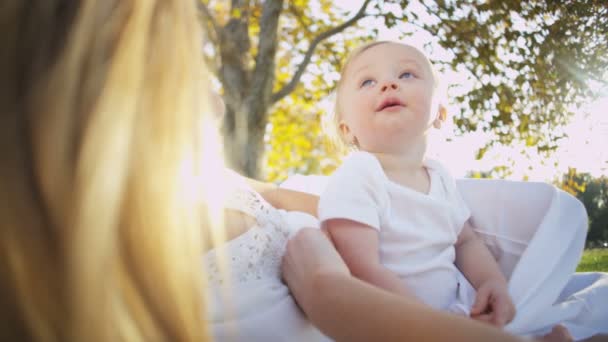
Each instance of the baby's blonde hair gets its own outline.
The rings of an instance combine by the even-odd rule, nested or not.
[[[345,154],[358,148],[355,143],[346,140],[340,129],[340,122],[342,119],[340,112],[340,100],[339,93],[343,83],[344,77],[348,68],[356,58],[366,51],[379,45],[386,44],[406,44],[392,41],[374,41],[362,45],[353,50],[346,59],[340,73],[340,77],[332,94],[333,100],[333,108],[327,112],[322,121],[322,128],[331,144],[338,153]],[[433,67],[431,62],[427,60],[433,77],[435,90],[439,84],[439,79],[435,69]]]
[[[197,183],[184,183],[216,160],[202,166],[200,127],[208,109],[207,86],[201,63],[201,35],[194,1],[172,0],[32,0],[9,2],[0,6],[0,76],[0,254],[0,341],[208,341],[200,256],[204,249],[201,230],[206,226],[200,202],[182,194]]]

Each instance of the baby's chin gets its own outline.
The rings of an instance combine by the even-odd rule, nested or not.
[[[427,139],[427,135],[423,133],[417,134],[412,133],[406,135],[406,134],[390,132],[384,132],[384,134],[379,134],[378,138],[368,141],[367,144],[362,144],[362,149],[369,152],[384,153],[401,153],[405,151],[415,150],[417,154],[421,148],[425,148]],[[367,145],[368,149],[364,149]],[[418,146],[418,148],[414,147]]]

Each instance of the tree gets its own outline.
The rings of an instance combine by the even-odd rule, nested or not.
[[[266,179],[270,181],[284,180],[290,173],[311,174],[328,174],[339,164],[338,154],[332,153],[331,147],[319,124],[324,114],[323,110],[298,96],[302,92],[298,89],[293,96],[277,104],[269,118],[268,136],[272,138],[266,140],[267,150],[265,154],[264,163],[266,171]]]
[[[557,140],[565,137],[559,128],[567,123],[572,113],[573,105],[581,105],[587,97],[599,94],[593,90],[606,86],[608,59],[608,25],[604,19],[608,14],[608,3],[604,1],[484,1],[457,0],[453,1],[437,1],[431,5],[424,5],[428,13],[439,20],[435,23],[422,25],[426,30],[439,37],[439,44],[453,52],[455,58],[447,64],[451,67],[465,67],[477,81],[475,88],[458,96],[457,100],[465,105],[455,121],[463,132],[479,129],[495,133],[496,138],[480,151],[479,157],[483,157],[483,152],[494,143],[509,144],[514,140],[522,141],[541,152],[555,150]]]
[[[575,168],[570,168],[557,185],[578,198],[582,202],[586,209],[589,220],[589,229],[587,239],[587,246],[593,246],[608,241],[608,177],[605,176],[597,178],[593,178],[589,173],[577,173]]]
[[[309,0],[285,2],[281,0],[251,1],[241,0],[232,0],[228,10],[224,2],[200,2],[201,18],[208,34],[208,40],[213,45],[208,61],[211,70],[216,74],[222,85],[226,111],[223,127],[226,144],[228,161],[231,166],[250,176],[258,176],[259,171],[258,163],[264,148],[264,136],[270,107],[296,89],[319,44],[325,40],[343,31],[365,16],[365,11],[371,0],[365,0],[358,12],[349,19],[336,26],[337,17],[329,11],[332,1],[320,0],[322,13],[327,13],[327,18],[320,20],[313,20],[310,11]],[[294,51],[301,55],[302,59],[289,77],[285,77],[285,72],[276,70],[277,53],[281,41],[290,43],[283,46],[282,54],[292,58]],[[297,43],[302,40],[309,42],[304,47]],[[279,27],[279,18],[284,20],[285,24]],[[216,9],[213,14],[211,8]]]
[[[483,179],[505,179],[512,174],[511,170],[508,166],[500,165],[501,166],[496,166],[486,171],[469,171],[466,176],[466,178]]]
[[[567,122],[573,105],[579,104],[595,94],[591,85],[605,86],[608,67],[608,25],[604,19],[608,14],[608,3],[599,0],[582,3],[570,1],[481,1],[461,0],[424,2],[365,0],[354,13],[344,13],[329,0],[264,0],[233,0],[229,2],[208,0],[200,2],[201,20],[208,33],[206,58],[212,71],[221,83],[227,108],[223,127],[229,163],[237,169],[251,176],[259,176],[259,161],[264,148],[264,136],[273,104],[277,113],[294,112],[294,108],[286,108],[284,101],[313,103],[334,87],[335,71],[340,64],[344,53],[360,42],[374,38],[378,30],[356,26],[364,17],[380,18],[386,26],[401,26],[405,37],[414,26],[427,31],[436,37],[438,44],[452,52],[454,57],[448,61],[437,61],[445,68],[466,69],[476,81],[474,88],[463,91],[455,97],[465,108],[454,119],[462,132],[480,129],[496,133],[496,139],[489,143],[508,144],[515,140],[523,141],[541,151],[551,151],[562,136],[558,128]]]

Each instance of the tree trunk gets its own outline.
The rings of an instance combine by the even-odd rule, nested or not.
[[[254,70],[250,73],[245,72],[245,56],[249,48],[246,21],[242,18],[232,26],[228,25],[224,30],[225,36],[222,40],[234,43],[223,44],[222,49],[222,83],[232,85],[227,87],[224,99],[226,103],[226,116],[224,122],[224,136],[226,159],[228,166],[250,177],[260,178],[261,174],[259,163],[264,151],[264,136],[268,112],[271,105],[272,88],[275,76],[275,58],[278,41],[277,35],[278,27],[278,22],[283,5],[283,0],[266,0],[263,5],[260,23],[260,37]],[[232,42],[242,42],[240,45]]]
[[[285,86],[273,95],[272,90],[275,78],[275,57],[278,44],[278,25],[283,5],[283,0],[265,0],[263,4],[257,53],[253,70],[248,69],[250,44],[248,33],[251,1],[247,0],[231,0],[231,9],[238,9],[240,14],[232,17],[224,27],[220,27],[210,14],[209,10],[203,3],[199,3],[207,28],[217,35],[216,42],[222,62],[217,73],[224,88],[224,100],[226,107],[223,129],[225,152],[227,165],[236,171],[253,178],[261,178],[260,161],[264,151],[264,135],[270,107],[275,103],[293,91],[310,60],[318,44],[329,37],[341,32],[365,16],[365,10],[371,0],[365,0],[358,12],[350,19],[342,24],[320,33],[310,44],[309,48],[293,77]]]
[[[227,109],[223,127],[224,147],[227,166],[240,173],[258,179],[262,176],[259,163],[264,151],[264,146],[265,120],[254,122],[252,120],[256,115],[250,110],[244,108],[238,112],[231,112],[231,109]],[[259,110],[267,111],[267,107],[261,106]]]

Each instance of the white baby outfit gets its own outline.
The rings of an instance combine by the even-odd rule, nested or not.
[[[437,161],[427,160],[424,164],[430,177],[430,189],[428,194],[419,192],[391,181],[384,172],[377,158],[370,153],[358,151],[350,154],[331,177],[321,197],[319,205],[319,218],[322,223],[331,219],[347,219],[365,224],[378,231],[380,240],[380,260],[383,265],[398,275],[415,295],[434,308],[467,314],[471,304],[470,286],[455,266],[455,250],[454,245],[465,222],[470,217],[470,212],[460,195],[450,174]]]

